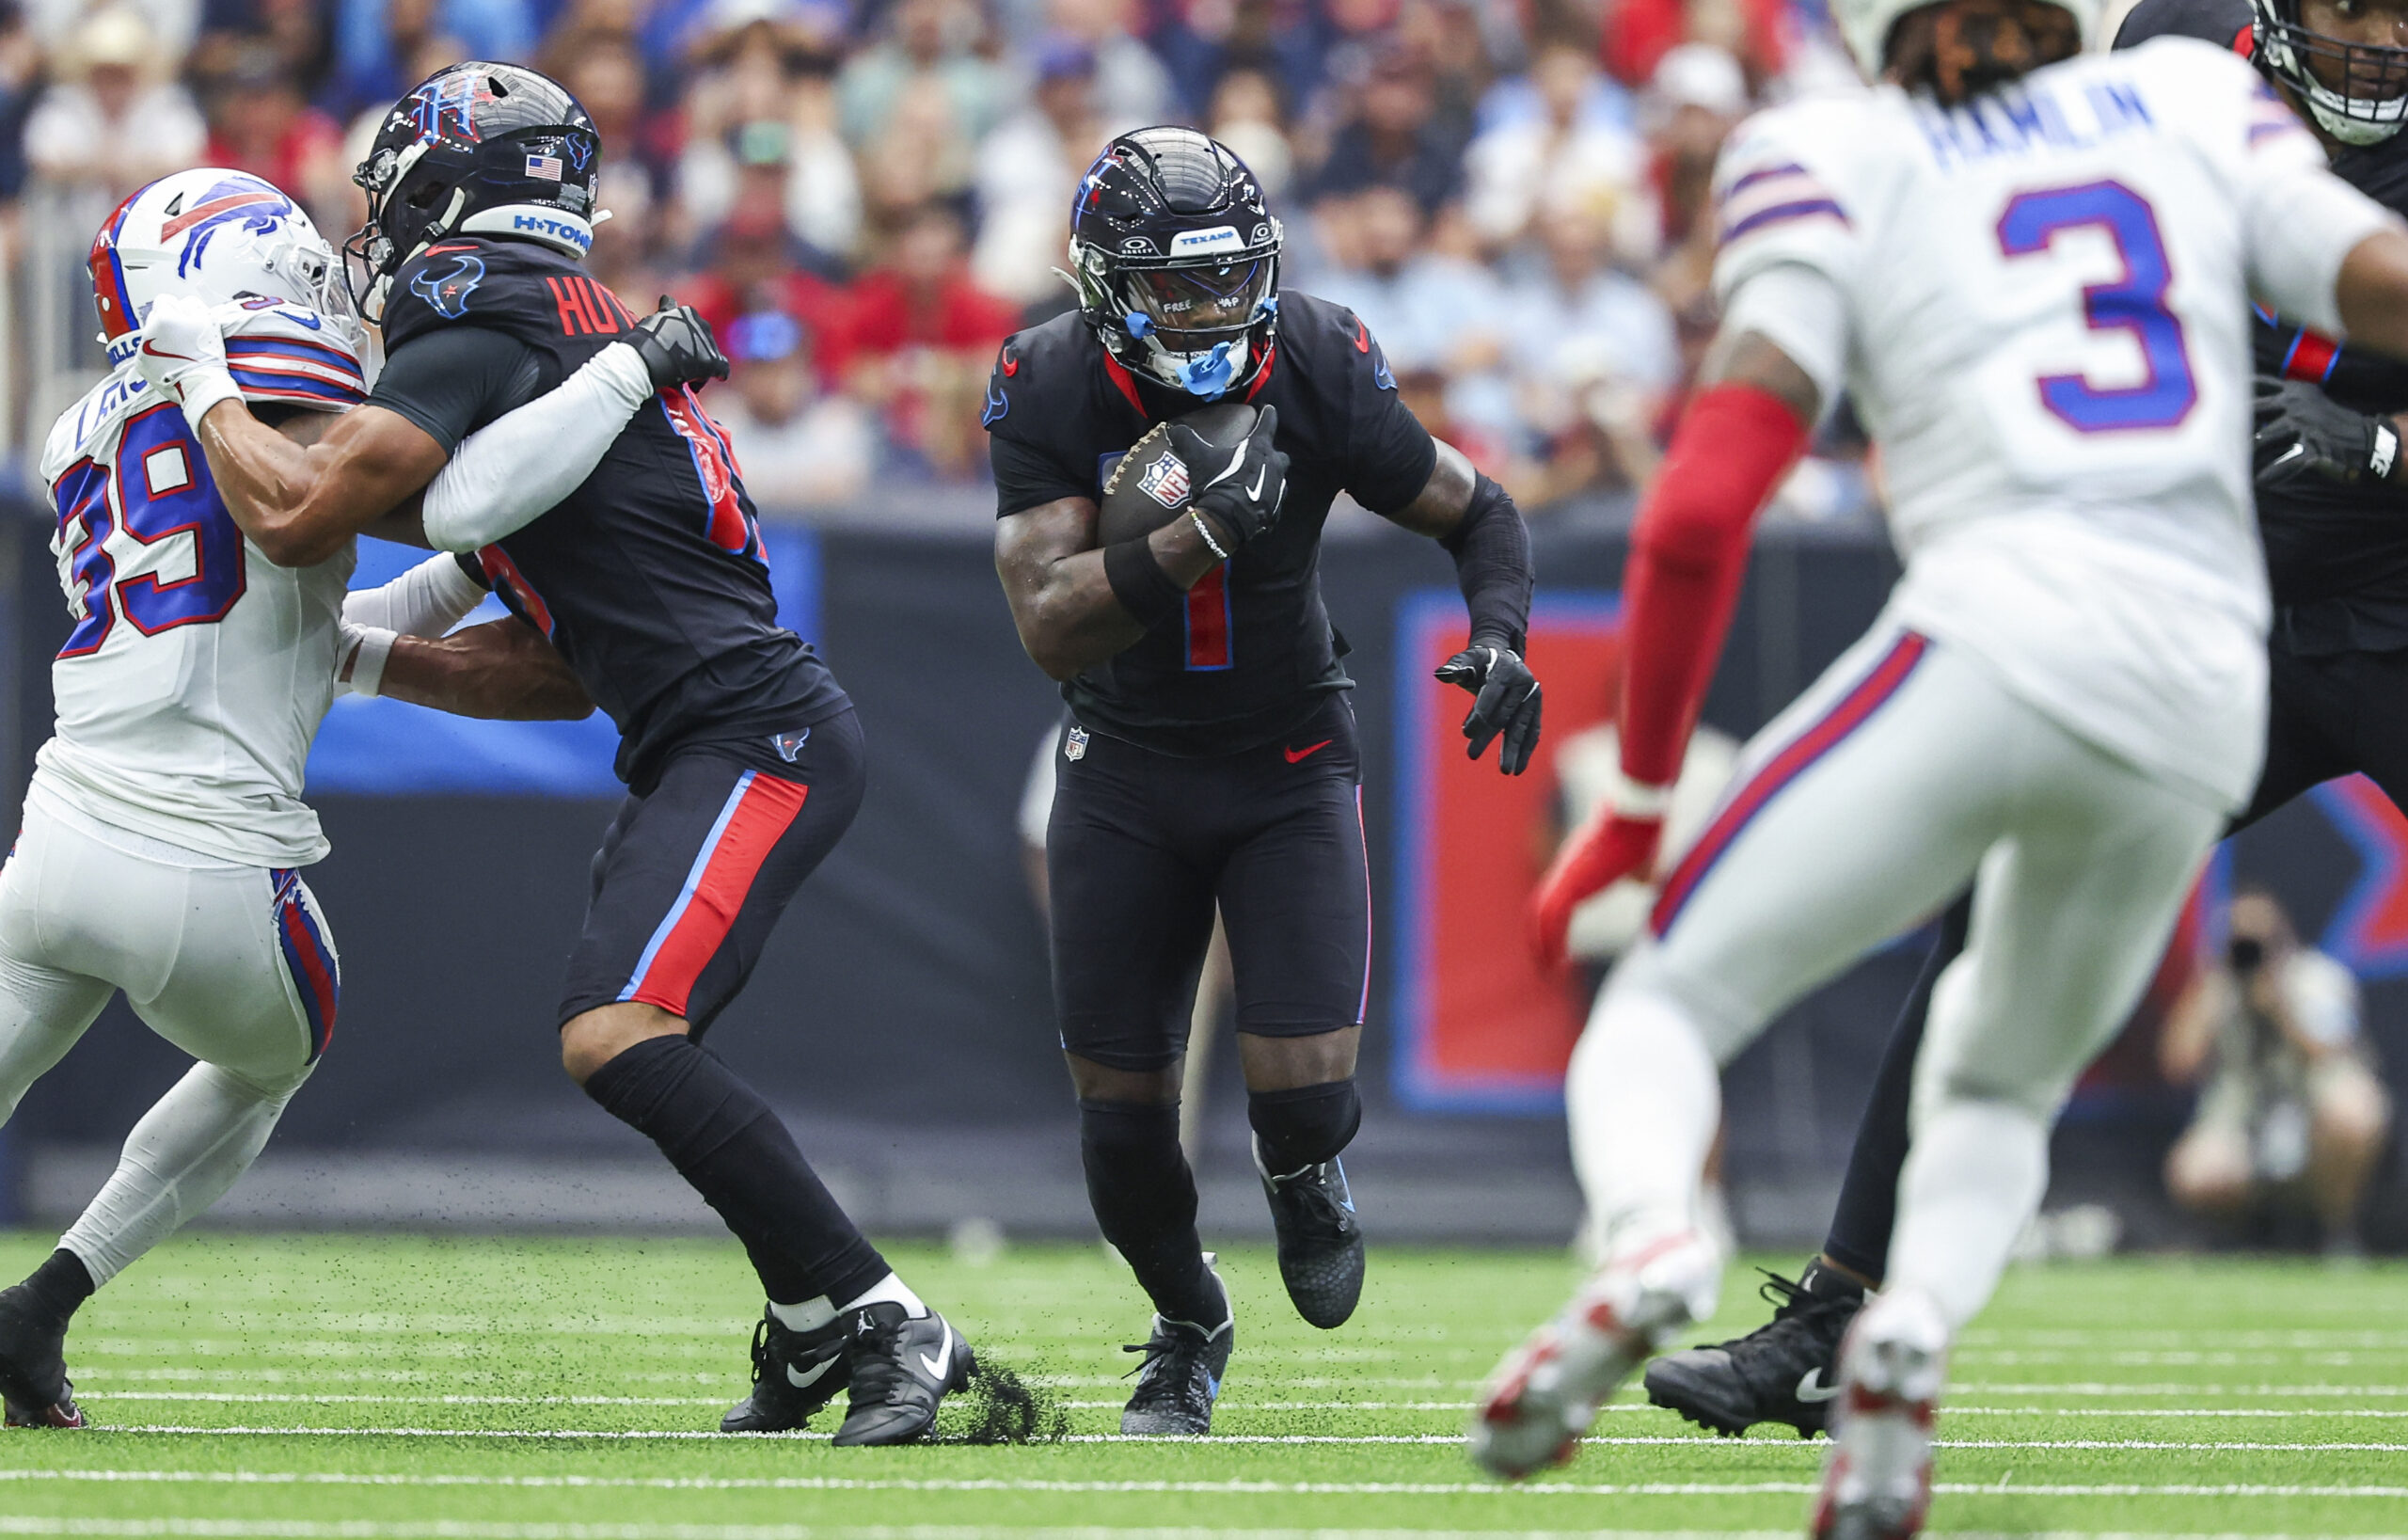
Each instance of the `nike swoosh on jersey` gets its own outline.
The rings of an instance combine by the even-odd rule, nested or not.
[[[1302,749],[1283,748],[1283,753],[1291,765],[1298,763],[1329,745],[1335,739],[1324,739],[1307,746]]]
[[[1797,1399],[1803,1404],[1814,1404],[1832,1400],[1841,1393],[1841,1388],[1836,1385],[1826,1387],[1821,1384],[1822,1370],[1816,1368],[1804,1374],[1798,1383],[1795,1393]]]
[[[925,1355],[920,1356],[920,1362],[932,1377],[942,1382],[947,1380],[954,1344],[954,1336],[948,1324],[943,1326],[944,1338],[939,1354],[934,1359]]]
[[[314,315],[280,310],[277,313],[283,319],[287,320],[314,331],[323,329],[323,322]]]
[[[141,352],[156,357],[179,359],[186,361],[198,361],[191,356],[179,354],[157,349],[153,341],[146,340],[142,345]]]

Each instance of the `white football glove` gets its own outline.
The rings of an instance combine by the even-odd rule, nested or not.
[[[153,301],[141,330],[137,357],[142,374],[155,388],[181,405],[188,422],[198,432],[202,418],[219,402],[241,395],[229,372],[222,333],[209,305],[186,295],[166,294]]]

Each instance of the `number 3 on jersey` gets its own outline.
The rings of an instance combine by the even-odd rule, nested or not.
[[[2022,193],[2009,201],[1996,227],[2002,251],[2010,258],[2045,254],[2060,232],[2088,229],[2104,232],[2121,261],[2124,275],[2115,281],[2086,286],[2083,292],[2085,322],[2093,331],[2129,333],[2139,347],[2147,372],[2140,384],[2102,389],[2080,374],[2047,375],[2036,381],[2042,403],[2056,417],[2084,434],[2172,428],[2184,421],[2198,398],[2181,325],[2166,305],[2172,272],[2153,211],[2146,199],[2119,182],[2104,181],[2069,187]]]
[[[111,467],[81,459],[59,477],[53,490],[59,520],[55,545],[71,603],[80,600],[78,622],[58,656],[67,659],[95,653],[105,642],[119,613],[146,637],[180,626],[221,622],[246,590],[244,539],[218,498],[202,452],[190,437],[180,407],[165,403],[127,420]],[[182,567],[189,552],[190,576],[164,579],[157,569]],[[119,563],[149,569],[120,578]],[[124,534],[114,555],[110,548],[113,531]]]

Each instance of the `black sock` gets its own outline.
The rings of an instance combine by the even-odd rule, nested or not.
[[[64,1248],[56,1249],[23,1282],[33,1302],[59,1329],[64,1329],[78,1308],[95,1293],[97,1287],[80,1258]]]
[[[744,1244],[770,1300],[793,1304],[824,1294],[839,1304],[857,1296],[888,1274],[889,1266],[838,1206],[768,1103],[721,1062],[682,1036],[645,1039],[614,1057],[587,1079],[585,1092],[612,1115],[650,1137]]]
[[[1347,1146],[1359,1127],[1362,1106],[1354,1078],[1294,1088],[1248,1092],[1248,1121],[1259,1139],[1262,1164],[1274,1176],[1284,1176],[1334,1158]]]
[[[1914,1069],[1937,977],[1965,949],[1972,894],[1968,890],[1944,913],[1941,935],[1893,1027],[1852,1150],[1822,1255],[1878,1284],[1884,1276],[1894,1221],[1899,1177],[1909,1148],[1909,1115]]]
[[[1214,1326],[1227,1318],[1226,1299],[1208,1275],[1196,1225],[1197,1199],[1193,1177],[1178,1143],[1178,1105],[1080,1100],[1082,1156],[1091,1205],[1104,1237],[1121,1253],[1160,1314],[1169,1319]]]

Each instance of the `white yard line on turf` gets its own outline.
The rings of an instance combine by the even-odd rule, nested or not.
[[[626,1477],[564,1474],[531,1476],[419,1472],[394,1473],[185,1470],[31,1469],[0,1471],[0,1482],[262,1486],[358,1486],[700,1491],[1020,1492],[1089,1495],[1147,1494],[1313,1496],[1658,1497],[1798,1496],[1812,1494],[1814,1484],[1800,1482],[1595,1484],[1543,1481],[1524,1483],[1283,1482],[1261,1480],[1065,1480],[1034,1478]],[[2408,1497],[2408,1486],[2358,1484],[1989,1484],[1936,1483],[1941,1495],[1977,1496],[2258,1498],[2333,1498],[2399,1500]]]
[[[809,1433],[730,1434],[700,1430],[445,1429],[415,1427],[302,1427],[117,1424],[99,1431],[210,1437],[409,1437],[469,1439],[656,1441],[765,1439],[825,1439],[829,1435]],[[2408,1442],[2355,1442],[2171,1441],[2130,1439],[1939,1439],[1935,1447],[1948,1449],[2114,1450],[2293,1453],[2408,1453]],[[1214,1445],[1450,1445],[1461,1442],[1459,1434],[1407,1435],[1213,1435],[1200,1442]],[[1592,1437],[1583,1442],[1599,1446],[1676,1446],[1696,1449],[1766,1450],[1786,1448],[1816,1453],[1816,1446],[1802,1440],[1793,1445],[1774,1441],[1723,1439],[1703,1435],[1691,1437]],[[1171,1440],[1151,1437],[1111,1434],[1075,1434],[1065,1441],[1076,1444],[1159,1444]]]
[[[0,1517],[0,1534],[128,1536],[259,1536],[280,1540],[1022,1540],[1039,1533],[1051,1540],[1213,1540],[1241,1532],[1253,1540],[1490,1540],[1504,1532],[1528,1540],[1786,1540],[1787,1532],[1752,1531],[1671,1532],[1531,1532],[1330,1529],[1322,1530],[1128,1529],[1080,1527],[773,1525],[579,1523],[410,1522],[209,1519],[88,1519],[64,1516]]]

